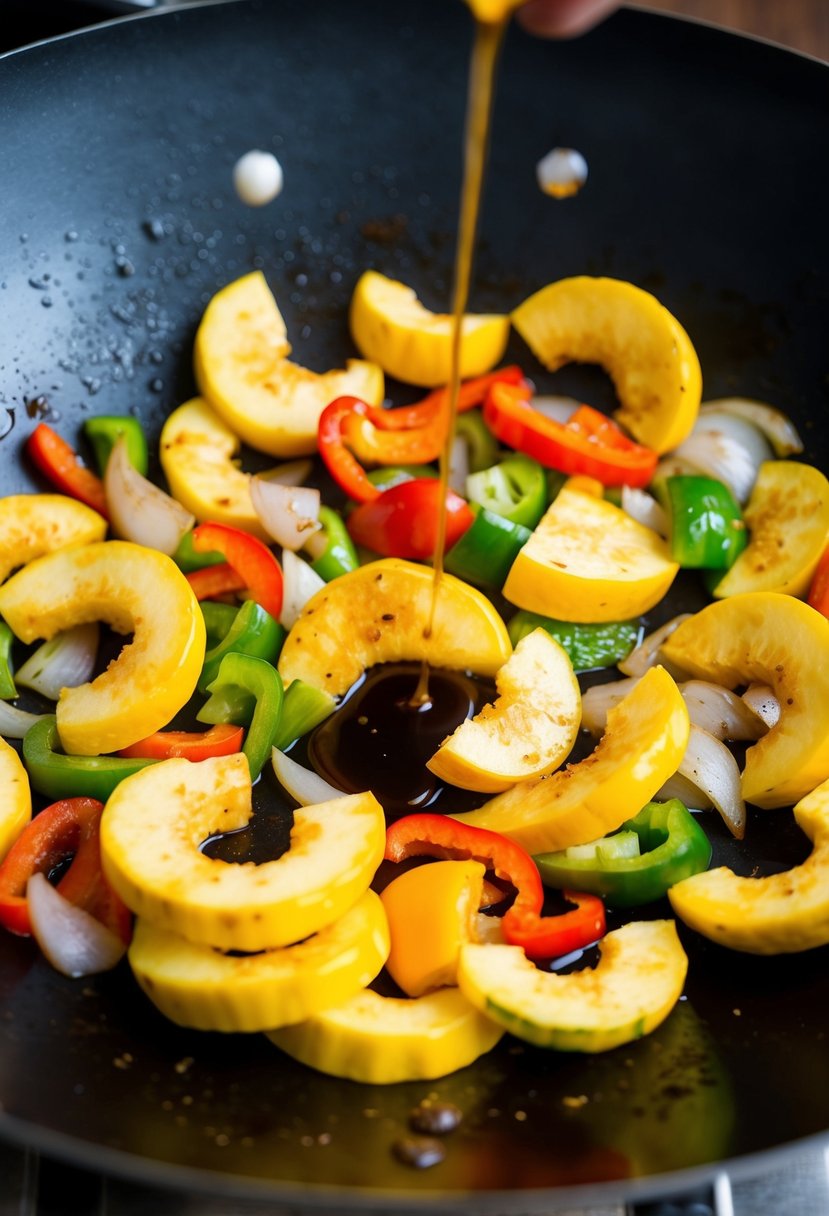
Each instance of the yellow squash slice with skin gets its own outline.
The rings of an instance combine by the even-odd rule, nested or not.
[[[0,737],[0,862],[4,858],[19,835],[31,819],[32,807],[29,779],[17,751]]]
[[[316,933],[345,913],[367,889],[385,850],[385,824],[382,809],[371,793],[352,795],[296,810],[288,851],[277,859],[257,865],[227,863],[200,852],[200,845],[211,836],[245,826],[251,818],[251,783],[246,757],[241,753],[197,762],[174,758],[148,767],[121,782],[106,805],[101,826],[102,865],[109,882],[132,911],[156,925],[194,941],[224,950],[256,951],[289,945]]]
[[[597,623],[628,619],[648,611],[665,596],[679,568],[670,558],[667,544],[657,533],[637,522],[615,505],[570,483],[565,484],[514,561],[503,588],[504,597],[518,607],[560,620]]]
[[[534,779],[552,771],[568,757],[578,733],[581,717],[581,692],[566,651],[541,628],[521,639],[512,655],[496,675],[497,699],[472,719],[462,722],[428,762],[427,767],[443,780],[459,787],[484,792],[500,792],[519,782]]]
[[[418,997],[432,990],[457,983],[457,964],[461,944],[476,939],[475,925],[481,903],[486,869],[482,863],[472,860],[445,860],[426,863],[406,871],[395,878],[382,890],[381,897],[388,918],[391,941],[387,969],[399,988],[410,997]]]
[[[817,565],[829,539],[829,482],[822,472],[812,466],[792,461],[779,460],[761,463],[756,482],[744,512],[744,520],[749,531],[749,543],[712,592],[717,599],[748,592],[770,591],[783,592],[795,596],[805,595]]]
[[[349,316],[351,331],[356,345],[364,357],[380,365],[385,373],[407,383],[425,387],[436,387],[448,384],[451,373],[452,319],[450,315],[430,312],[418,299],[413,289],[374,271],[363,272],[354,290]],[[510,323],[508,316],[481,314],[466,314],[462,323],[460,375],[464,378],[478,376],[491,370],[503,356],[509,335]]]
[[[700,364],[690,339],[673,315],[648,292],[621,280],[580,276],[552,283],[527,299],[512,314],[512,323],[544,366],[554,371],[569,361],[601,364],[613,380],[621,405],[615,416],[637,441],[661,453],[671,450],[689,436],[698,413],[702,389]]]
[[[741,789],[745,801],[767,808],[792,805],[829,777],[829,620],[793,596],[765,592],[731,596],[710,605],[681,624],[661,646],[665,659],[696,678],[733,688],[755,682],[771,685],[780,706],[780,720],[757,742],[747,749]]]
[[[370,563],[331,582],[308,601],[287,637],[277,665],[285,685],[298,678],[335,696],[344,694],[368,667],[378,663],[425,659],[431,666],[473,671],[484,676],[494,676],[513,650],[503,621],[491,602],[479,592],[447,573],[440,580],[432,632],[426,636],[433,587],[433,572],[425,566],[393,557]]]
[[[690,728],[688,712],[677,685],[662,667],[654,667],[647,672],[631,692],[608,713],[607,729],[593,752],[585,759],[538,780],[513,787],[490,800],[477,810],[453,816],[460,822],[502,833],[534,854],[591,842],[617,829],[628,818],[634,817],[678,768],[687,746]]]
[[[160,552],[124,541],[108,541],[60,550],[36,559],[0,587],[0,611],[17,637],[27,643],[47,638],[78,624],[102,620],[119,633],[134,636],[105,671],[89,683],[61,690],[56,712],[58,730],[63,747],[70,754],[95,755],[124,748],[167,726],[192,695],[204,660],[206,634],[203,616],[188,582],[172,560]]]
[[[160,436],[160,460],[171,493],[200,523],[209,520],[237,527],[270,544],[271,539],[262,526],[251,501],[250,488],[251,475],[242,471],[237,462],[240,446],[239,438],[202,398],[195,398],[173,411],[167,420]]]
[[[190,942],[139,917],[127,956],[139,985],[160,1011],[177,1024],[201,1030],[228,1032],[261,1032],[302,1020],[349,999],[374,979],[381,969],[388,951],[388,929],[380,899],[369,889],[335,922],[296,945],[250,954],[228,954]]]
[[[594,1053],[609,1050],[650,1033],[668,1016],[681,994],[687,971],[687,958],[678,938],[673,920],[632,922],[606,935],[599,944],[599,965],[563,975],[537,969],[518,946],[469,944],[461,949],[458,977],[461,990],[480,1011],[516,1036],[538,1046],[559,1050]]]
[[[829,782],[825,782],[800,801],[794,809],[795,820],[814,846],[805,863],[782,872],[763,877],[742,877],[722,866],[683,880],[669,890],[668,895],[674,911],[692,929],[719,944],[735,950],[764,955],[797,952],[829,944]]]
[[[48,553],[64,548],[104,540],[108,523],[98,512],[78,501],[64,495],[43,493],[45,494],[18,494],[0,498],[0,582],[6,579],[12,570]]]
[[[295,1059],[323,1073],[368,1084],[392,1084],[409,1081],[436,1079],[466,1066],[494,1047],[503,1035],[503,1029],[473,1006],[457,988],[447,988],[412,1000],[384,997],[368,988],[344,1003],[303,1022],[278,1029],[268,1035],[274,1044]]]
[[[262,273],[256,271],[226,286],[208,304],[195,338],[194,365],[199,392],[239,437],[252,447],[275,456],[289,457],[315,453],[319,415],[331,400],[341,395],[354,395],[376,406],[382,402],[384,390],[383,374],[378,366],[358,360],[349,360],[345,369],[318,374],[290,361],[285,324]]]

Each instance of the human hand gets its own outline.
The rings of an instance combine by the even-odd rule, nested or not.
[[[518,19],[521,25],[530,32],[542,36],[557,38],[573,37],[589,29],[618,6],[620,0],[529,0],[518,9]]]

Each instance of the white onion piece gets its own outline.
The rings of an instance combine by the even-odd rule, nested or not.
[[[319,490],[302,486],[287,486],[279,482],[254,476],[250,482],[250,493],[255,511],[266,532],[285,550],[295,551],[305,544],[309,536],[320,529],[319,514],[321,496]]]
[[[343,791],[332,786],[316,773],[306,768],[278,749],[272,748],[272,766],[277,779],[289,795],[302,806],[314,805],[346,796]]]
[[[5,701],[0,701],[0,736],[9,739],[22,739],[31,727],[47,715],[29,713],[10,705]]]
[[[698,727],[692,724],[687,749],[678,770],[679,774],[687,778],[707,796],[724,821],[735,838],[742,839],[745,835],[746,811],[742,797],[740,771],[734,756],[722,742]]]
[[[466,480],[470,472],[469,444],[463,436],[455,435],[450,452],[448,485],[450,489],[462,497],[466,495]]]
[[[750,685],[741,698],[749,709],[761,719],[769,730],[776,726],[780,718],[780,704],[771,687],[767,685],[754,683]]]
[[[313,469],[313,462],[305,457],[283,463],[269,470],[257,475],[261,480],[280,483],[284,485],[301,486],[306,483]]]
[[[668,517],[666,512],[653,496],[642,490],[625,485],[621,491],[621,507],[632,519],[655,532],[663,538],[668,536],[670,529]]]
[[[139,473],[130,462],[124,436],[119,434],[107,463],[104,482],[112,530],[118,537],[170,555],[175,552],[183,535],[195,525],[195,517],[170,496]]]
[[[280,622],[286,630],[292,628],[305,604],[319,590],[326,585],[324,580],[312,569],[310,565],[287,548],[282,554],[282,564],[284,585],[283,590],[283,604],[280,616]]]
[[[664,662],[661,658],[659,652],[661,646],[676,628],[691,615],[686,613],[676,616],[645,637],[641,643],[625,659],[618,663],[619,669],[627,676],[642,676],[650,668],[661,663],[672,676],[676,677],[678,670],[675,666]]]
[[[770,444],[776,456],[783,458],[803,451],[803,443],[793,423],[783,412],[765,403],[743,398],[725,398],[704,403],[700,408],[700,414],[725,413],[745,419],[761,431]]]
[[[639,677],[635,677],[592,686],[582,695],[582,727],[594,735],[600,735],[605,730],[609,711],[619,703],[639,683]]]
[[[757,479],[757,470],[760,464],[743,443],[722,432],[720,428],[713,430],[699,430],[695,428],[677,448],[674,455],[691,464],[697,471],[726,485],[740,504],[746,502]]]
[[[126,944],[114,933],[84,910],[72,904],[53,887],[43,873],[35,873],[28,881],[26,894],[32,933],[46,958],[55,969],[68,976],[75,978],[111,970],[120,960],[126,951]]]
[[[677,772],[666,782],[654,796],[654,801],[667,801],[673,798],[677,798],[690,810],[706,810],[711,809],[712,805],[710,798],[700,790],[698,786],[684,776]]]
[[[679,686],[689,712],[691,722],[719,740],[746,741],[756,741],[768,731],[765,723],[737,694],[724,687],[701,680],[691,680]]]
[[[746,449],[757,466],[773,458],[773,450],[763,432],[744,418],[719,410],[708,410],[698,416],[693,430],[693,434],[707,434],[722,435],[739,443]]]
[[[57,635],[39,647],[21,666],[15,674],[15,681],[22,686],[32,689],[48,699],[57,700],[62,688],[74,688],[89,681],[93,672],[97,655],[100,629],[97,622],[90,622],[73,627]]]
[[[652,480],[653,482],[674,476],[697,475],[701,471],[694,464],[673,454],[661,458],[656,467]]]
[[[533,409],[550,419],[565,425],[575,411],[579,408],[580,404],[577,400],[571,397],[555,395],[533,396],[530,403]]]

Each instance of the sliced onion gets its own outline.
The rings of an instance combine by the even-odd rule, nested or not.
[[[692,615],[687,613],[676,616],[645,637],[641,643],[625,659],[618,663],[619,670],[628,676],[642,676],[650,668],[661,663],[672,676],[682,675],[675,666],[664,662],[659,653],[661,646],[675,629]]]
[[[803,443],[793,423],[783,412],[765,403],[743,398],[724,398],[704,403],[700,408],[700,414],[725,413],[744,419],[752,424],[763,434],[770,444],[776,456],[783,458],[803,451]]]
[[[296,621],[303,607],[312,596],[325,585],[324,580],[313,570],[309,564],[287,548],[283,553],[282,562],[284,585],[282,610],[280,616],[280,622],[285,629],[290,629]]]
[[[628,486],[623,486],[621,492],[621,501],[622,509],[634,520],[665,538],[669,535],[670,526],[667,514],[662,507],[653,496],[642,490]]]
[[[690,810],[706,810],[711,809],[712,805],[710,798],[700,790],[698,786],[684,776],[677,772],[663,785],[654,797],[655,801],[667,801],[673,798],[677,798]]]
[[[743,840],[746,824],[746,811],[741,792],[740,770],[734,757],[725,744],[697,726],[692,725],[688,745],[678,772],[707,796],[735,838]]]
[[[555,395],[533,396],[530,404],[535,410],[554,421],[564,424],[568,422],[573,413],[579,408],[580,402],[571,397]]]
[[[754,485],[760,464],[772,456],[771,449],[760,432],[743,420],[721,413],[713,413],[699,418],[691,434],[674,452],[674,456],[691,462],[701,472],[726,484],[740,505],[746,502]]]
[[[116,536],[171,555],[175,552],[183,535],[195,525],[195,517],[173,498],[140,474],[130,462],[124,436],[119,434],[107,463],[104,482],[112,529]]]
[[[48,699],[57,700],[62,688],[74,688],[90,680],[95,666],[100,632],[97,621],[73,627],[57,635],[39,647],[21,666],[15,674],[15,681],[22,686],[32,689]]]
[[[303,458],[282,463],[272,469],[256,475],[262,480],[278,483],[289,486],[304,486],[313,470],[313,462],[307,458]]]
[[[608,713],[639,683],[639,677],[635,677],[592,686],[582,696],[582,727],[595,735],[601,735],[606,727]]]
[[[674,476],[693,475],[698,474],[700,470],[693,463],[672,454],[660,459],[654,472],[653,481],[662,480]]]
[[[4,738],[20,739],[24,738],[29,729],[47,715],[34,714],[24,711],[10,705],[4,701],[0,701],[0,735]]]
[[[295,551],[304,545],[310,536],[320,529],[319,516],[321,496],[320,491],[309,487],[288,485],[256,476],[251,478],[250,491],[254,508],[266,532],[285,550]]]
[[[774,692],[770,686],[761,684],[751,684],[741,698],[749,709],[761,719],[769,730],[776,726],[780,718],[780,704]]]
[[[314,805],[345,796],[343,791],[332,786],[315,772],[306,768],[278,749],[272,748],[272,766],[277,779],[289,795],[302,806]]]
[[[33,935],[48,961],[59,971],[68,976],[75,978],[110,970],[120,961],[126,950],[126,944],[114,933],[84,910],[72,904],[51,885],[44,873],[35,873],[27,883],[27,902]]]
[[[455,435],[450,453],[449,476],[448,480],[449,488],[462,497],[466,496],[466,480],[470,470],[469,443],[463,435]]]
[[[735,693],[724,687],[701,680],[693,680],[679,685],[692,723],[720,740],[745,741],[755,741],[767,733],[767,727],[761,718]]]

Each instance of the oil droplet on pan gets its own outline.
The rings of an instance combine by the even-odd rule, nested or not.
[[[552,197],[559,199],[569,197],[577,194],[586,181],[588,174],[587,162],[581,153],[574,149],[556,147],[539,161],[536,167],[537,180],[541,190]]]

